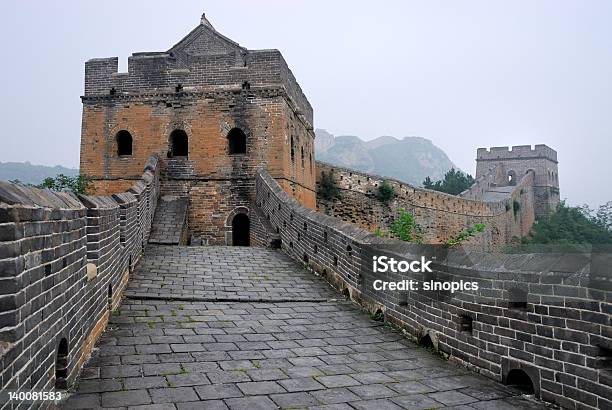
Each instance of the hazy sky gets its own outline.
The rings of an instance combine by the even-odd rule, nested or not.
[[[460,168],[474,173],[476,147],[546,143],[558,151],[561,194],[573,204],[599,204],[612,199],[611,171],[612,147],[612,1],[603,0],[413,1],[172,1],[7,1],[0,4],[3,61],[0,67],[5,97],[0,102],[2,120],[0,161],[27,161],[40,164],[78,166],[84,63],[89,58],[120,56],[120,71],[127,70],[127,56],[133,52],[167,50],[197,25],[203,11],[217,30],[248,48],[276,48],[281,50],[314,108],[315,126],[339,135],[357,135],[367,140],[382,135],[427,137],[443,149]]]

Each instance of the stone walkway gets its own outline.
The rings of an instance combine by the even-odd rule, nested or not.
[[[299,267],[278,250],[256,248],[193,247],[150,247],[134,275],[127,298],[113,317],[92,358],[85,366],[75,394],[64,404],[64,408],[197,409],[264,409],[287,408],[366,409],[536,409],[544,406],[521,397],[519,392],[449,363],[408,341],[397,332],[372,319],[350,302],[334,299],[340,297],[325,282]],[[303,298],[301,302],[286,302],[294,297]],[[160,300],[165,295],[182,300]]]
[[[153,220],[149,239],[149,243],[153,244],[168,245],[180,245],[186,218],[189,200],[187,197],[163,196],[159,199]]]

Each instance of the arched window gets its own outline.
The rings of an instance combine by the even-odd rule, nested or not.
[[[188,137],[185,131],[178,129],[172,132],[170,136],[170,146],[169,157],[188,157]]]
[[[516,173],[512,170],[508,172],[508,184],[512,186],[516,185],[517,181]]]
[[[230,155],[239,154],[246,154],[246,134],[239,128],[234,128],[230,130],[227,136],[228,140],[229,153]]]
[[[68,364],[68,359],[69,349],[68,342],[66,338],[61,338],[56,354],[55,373],[55,389],[67,389]]]
[[[295,159],[294,143],[294,139],[292,135],[291,139],[290,144],[291,161],[293,162]]]
[[[118,156],[132,156],[132,137],[130,133],[126,130],[120,130],[116,135],[117,148],[117,152]]]

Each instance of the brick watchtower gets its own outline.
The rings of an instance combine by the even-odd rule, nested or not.
[[[85,63],[80,171],[94,178],[98,195],[124,191],[139,177],[149,155],[156,153],[162,158],[162,193],[189,197],[189,225],[192,232],[208,243],[219,244],[226,242],[232,223],[231,219],[240,214],[253,217],[255,170],[264,166],[288,193],[308,207],[315,208],[315,179],[313,110],[279,50],[248,50],[216,31],[203,14],[199,25],[169,50],[161,52],[134,53],[128,60],[128,73],[118,73],[118,57],[93,59]]]
[[[487,173],[491,168],[497,167],[504,176],[503,184],[508,185],[516,184],[528,171],[534,171],[534,204],[536,217],[543,217],[555,210],[560,201],[558,171],[557,152],[548,146],[541,144],[533,148],[529,145],[525,146],[482,148],[477,149],[477,160],[476,178],[480,177]]]

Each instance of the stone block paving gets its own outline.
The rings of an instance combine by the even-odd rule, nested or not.
[[[189,200],[187,197],[166,196],[162,196],[158,202],[155,214],[153,220],[149,239],[149,243],[154,244],[178,245],[180,242],[186,218]]]
[[[264,248],[211,246],[211,247],[189,247],[155,246],[150,245],[147,249],[145,256],[132,275],[127,292],[130,297],[153,297],[180,300],[217,300],[256,301],[317,301],[340,297],[325,282],[298,266],[287,256],[280,251]]]
[[[409,341],[401,334],[380,322],[374,321],[351,302],[332,299],[338,297],[325,282],[294,264],[277,250],[251,248],[150,248],[132,284],[146,283],[147,271],[152,284],[159,275],[163,280],[166,274],[175,282],[179,270],[183,282],[190,278],[197,282],[197,274],[215,277],[219,282],[209,284],[223,290],[229,281],[231,289],[218,295],[240,293],[242,288],[256,287],[256,301],[213,300],[206,301],[155,300],[127,298],[113,315],[108,329],[100,338],[94,353],[82,372],[76,390],[61,407],[67,409],[119,408],[126,409],[289,409],[302,408],[325,409],[539,409],[547,406],[521,396],[520,392],[454,365]],[[290,278],[298,289],[321,301],[284,302],[275,300],[292,289]],[[194,287],[170,288],[170,294],[187,296],[194,290],[207,289],[203,284]],[[254,273],[279,277],[278,283],[271,279],[249,279]],[[264,292],[260,287],[269,289],[270,301],[263,301]],[[220,264],[225,258],[232,262]]]

